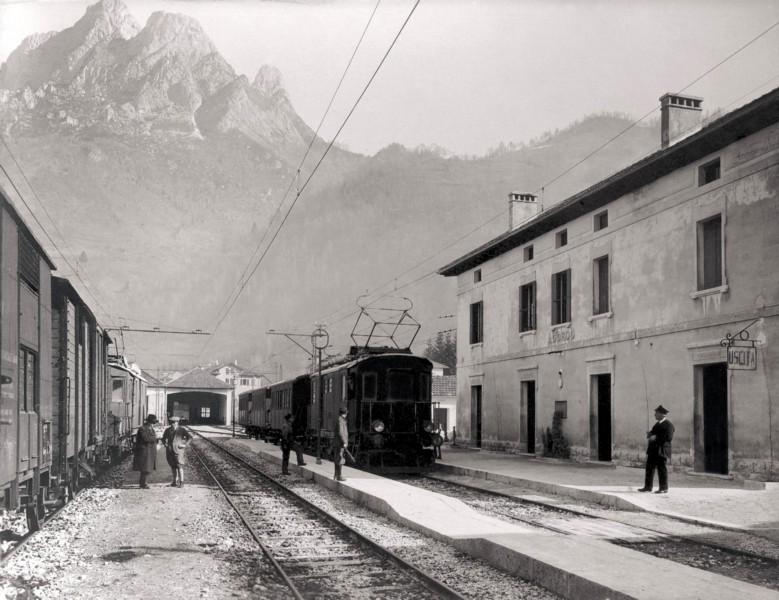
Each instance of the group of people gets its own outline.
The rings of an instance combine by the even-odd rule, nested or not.
[[[185,450],[193,439],[187,430],[179,426],[180,418],[172,415],[169,419],[170,426],[163,433],[162,442],[166,450],[166,459],[172,471],[173,480],[170,487],[184,487]],[[154,426],[158,422],[156,415],[150,413],[137,433],[136,438],[133,470],[140,472],[140,489],[149,489],[147,479],[152,470],[156,470],[157,438]],[[289,460],[291,451],[295,450],[298,466],[305,466],[301,446],[295,438],[295,415],[287,414],[281,431],[282,467],[282,475],[289,475]],[[347,453],[348,439],[347,410],[343,406],[339,411],[339,417],[334,440],[334,458],[335,470],[334,479],[338,481],[346,481],[340,472]]]
[[[185,452],[192,439],[188,431],[179,426],[180,418],[172,415],[169,419],[170,426],[163,432],[162,443],[166,450],[166,459],[171,469],[173,480],[169,487],[184,487],[184,478]],[[139,428],[136,438],[135,450],[132,470],[140,472],[140,479],[139,484],[141,489],[149,489],[147,479],[152,470],[156,470],[157,437],[154,425],[158,423],[156,415],[149,413],[144,424]]]
[[[652,492],[655,470],[659,479],[659,489],[654,493],[663,494],[668,492],[668,476],[667,463],[671,457],[671,444],[674,433],[674,426],[667,418],[669,411],[660,404],[655,410],[656,423],[647,434],[648,444],[644,486],[638,492]],[[169,418],[170,426],[164,431],[162,442],[166,450],[166,459],[172,471],[173,480],[170,487],[184,487],[185,450],[193,438],[184,428],[179,427],[179,417],[173,416]],[[158,422],[155,414],[149,414],[137,434],[133,470],[140,472],[140,489],[148,489],[147,478],[151,471],[156,469],[157,436],[153,425]],[[347,409],[341,406],[333,443],[334,480],[346,481],[342,474],[342,466],[348,453],[348,436]],[[300,445],[295,438],[295,415],[287,414],[281,431],[282,467],[282,475],[289,475],[289,460],[291,451],[295,450],[298,466],[306,465]]]

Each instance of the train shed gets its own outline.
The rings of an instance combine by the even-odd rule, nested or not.
[[[155,389],[156,396],[160,398],[159,405],[165,406],[167,415],[175,415],[187,420],[191,424],[202,424],[223,425],[231,422],[234,402],[235,387],[218,379],[201,368],[195,368],[176,379],[168,382]]]

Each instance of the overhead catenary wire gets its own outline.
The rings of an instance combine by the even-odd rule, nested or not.
[[[495,215],[420,262],[384,283],[374,289],[371,293],[374,294],[386,286],[447,250],[465,239],[495,220],[504,216],[508,211],[504,209]],[[658,109],[660,105],[655,105],[651,110],[597,148],[586,156],[540,187],[533,193],[537,194],[612,143],[621,136],[644,120]],[[722,60],[682,88],[677,93],[683,92],[734,57],[778,26],[779,22],[776,22],[734,51]],[[401,290],[430,277],[437,273],[437,268],[393,290],[397,291]],[[777,78],[773,77],[727,105],[726,108],[735,104]],[[328,318],[337,313],[350,307],[342,307],[332,312]],[[356,311],[352,310],[336,323],[356,313]]]
[[[84,287],[85,290],[92,298],[109,320],[111,319],[110,312],[101,304],[81,277],[77,269],[70,263],[65,255],[43,225],[27,202],[19,189],[4,166],[0,163],[0,168],[17,194],[20,200],[24,205],[45,236],[46,236],[57,252],[72,271]],[[43,208],[43,204],[21,168],[18,163],[16,163],[21,173],[33,193]],[[6,147],[10,155],[14,157],[7,145]],[[44,206],[44,211],[48,214]]]
[[[231,299],[233,293],[239,292],[243,289],[242,282],[261,247],[270,229],[286,200],[293,185],[298,184],[296,194],[300,195],[299,179],[301,170],[316,140],[323,124],[343,83],[355,57],[372,22],[382,0],[378,0],[347,64],[335,89],[312,138],[289,185],[269,222],[267,227],[235,286],[222,305],[211,322],[213,323]]]
[[[248,283],[261,264],[287,220],[298,199],[310,182],[354,112],[374,80],[414,13],[421,0],[417,0],[376,68],[339,128],[326,148],[324,152],[292,201],[281,222],[271,238],[267,246],[249,275],[240,287],[228,309],[219,321],[201,350],[200,355],[202,354],[233,307]]]

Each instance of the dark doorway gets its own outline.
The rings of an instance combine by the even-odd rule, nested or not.
[[[703,432],[704,454],[704,470],[711,473],[728,474],[728,410],[727,387],[727,365],[722,363],[703,366]]]
[[[612,434],[611,411],[611,374],[596,375],[597,410],[598,414],[597,441],[598,461],[612,461]]]
[[[522,382],[524,396],[526,404],[526,417],[525,438],[527,442],[526,452],[534,454],[536,443],[535,434],[536,424],[535,407],[536,385],[535,381]]]
[[[482,444],[482,386],[472,386],[471,390],[472,390],[471,398],[472,402],[472,432],[474,441],[476,447],[481,448]]]

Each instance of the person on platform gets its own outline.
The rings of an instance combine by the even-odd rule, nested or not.
[[[345,449],[348,444],[349,435],[348,437],[347,411],[346,407],[339,408],[339,415],[334,438],[334,464],[335,468],[334,479],[338,481],[347,481],[341,474],[342,465],[345,463]]]
[[[183,467],[185,464],[185,451],[188,445],[191,443],[192,437],[186,429],[179,427],[180,417],[173,416],[169,419],[170,425],[163,434],[162,442],[166,450],[166,459],[172,471],[173,481],[170,485],[172,487],[183,487],[184,478]]]
[[[158,422],[155,414],[149,414],[146,419],[144,424],[139,428],[136,434],[134,454],[132,469],[140,472],[140,479],[139,484],[141,489],[149,489],[147,482],[147,478],[151,471],[156,470],[157,438],[153,425]]]
[[[285,420],[281,430],[282,467],[282,475],[290,475],[288,468],[289,464],[290,451],[295,450],[297,461],[298,466],[305,466],[302,451],[299,444],[295,439],[295,429],[294,424],[295,420],[295,416],[291,414],[286,414],[284,418]]]
[[[655,493],[660,494],[668,492],[668,481],[667,462],[671,457],[671,443],[675,430],[673,425],[667,418],[668,411],[660,404],[655,410],[656,423],[647,434],[648,444],[644,487],[637,491],[642,492],[652,492],[654,473],[657,469],[659,481],[659,488]]]

